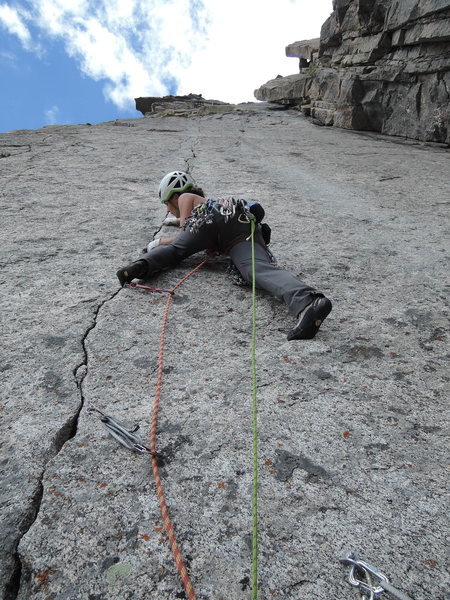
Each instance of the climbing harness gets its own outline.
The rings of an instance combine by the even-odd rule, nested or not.
[[[86,414],[91,414],[98,413],[102,424],[107,430],[111,437],[112,437],[122,445],[130,450],[143,454],[149,454],[155,457],[162,457],[162,455],[145,446],[139,436],[135,434],[139,427],[138,425],[133,429],[128,429],[125,425],[109,415],[94,407],[89,407]]]
[[[195,234],[205,225],[211,225],[214,221],[214,217],[213,212],[215,203],[213,200],[209,200],[205,203],[200,204],[193,209],[190,215],[186,220],[184,225],[184,229],[190,231]]]
[[[345,553],[341,560],[342,564],[350,565],[349,582],[352,586],[359,588],[361,594],[362,600],[373,600],[381,594],[385,592],[395,600],[410,600],[412,599],[392,586],[386,576],[373,566],[364,561],[360,560],[356,551],[350,551]]]
[[[248,202],[243,199],[232,198],[222,198],[215,200],[209,200],[205,203],[200,204],[194,208],[190,215],[186,220],[184,227],[193,233],[197,233],[201,227],[214,223],[214,213],[220,215],[226,224],[230,219],[237,215],[239,223],[250,223],[250,220],[255,219],[252,209],[260,215],[260,219],[256,219],[257,221],[263,218],[264,211],[260,204],[254,201]]]

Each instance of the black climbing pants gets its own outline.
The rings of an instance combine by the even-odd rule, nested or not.
[[[264,247],[257,243],[254,248],[255,260],[255,282],[257,287],[284,301],[290,313],[296,317],[315,297],[323,295],[289,272],[278,267],[272,263]],[[229,254],[231,259],[247,282],[252,283],[252,257],[250,241],[243,241],[235,245],[230,249]]]
[[[158,246],[138,259],[147,262],[147,272],[145,276],[149,277],[160,271],[177,265],[184,259],[200,251],[209,249],[220,251],[229,255],[244,279],[250,284],[252,280],[252,264],[251,241],[247,239],[250,234],[250,224],[239,221],[238,214],[227,220],[220,214],[215,214],[213,223],[203,225],[197,232],[185,231],[179,234],[171,244]],[[287,271],[279,268],[272,263],[267,252],[258,225],[255,232],[255,278],[256,286],[283,300],[286,304],[290,313],[296,317],[315,297],[323,295]]]

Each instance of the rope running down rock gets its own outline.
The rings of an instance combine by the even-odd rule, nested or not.
[[[208,259],[205,259],[190,272],[179,281],[171,290],[156,290],[150,289],[146,286],[134,285],[128,286],[134,289],[146,289],[149,291],[166,291],[168,295],[164,312],[163,321],[161,330],[158,360],[157,379],[150,434],[150,450],[157,455],[156,445],[158,413],[160,401],[162,382],[165,338],[165,334],[169,312],[175,290],[183,284],[186,280],[203,266],[204,266]],[[155,480],[157,497],[158,497],[162,517],[175,562],[187,596],[187,600],[195,600],[195,593],[182,557],[175,535],[173,525],[171,521],[165,500],[163,488],[159,473],[158,460],[153,454],[151,458],[153,474]]]
[[[190,272],[185,276],[170,290],[163,290],[136,284],[128,286],[132,289],[141,289],[149,291],[168,292],[161,330],[158,360],[157,379],[152,417],[150,437],[150,451],[155,454],[151,456],[152,467],[161,513],[175,562],[187,596],[188,600],[195,600],[195,594],[176,539],[173,527],[165,500],[163,488],[159,473],[156,444],[158,415],[161,393],[164,359],[165,335],[170,307],[175,290],[179,287],[208,261],[207,257]],[[254,218],[250,218],[251,230],[250,238],[252,249],[252,331],[251,354],[252,389],[252,405],[253,421],[252,425],[253,473],[252,502],[252,600],[257,600],[258,592],[258,458],[257,401],[256,362],[256,291],[254,242],[255,222]]]

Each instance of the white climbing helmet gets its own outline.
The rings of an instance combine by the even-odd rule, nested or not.
[[[190,175],[181,171],[175,171],[167,174],[161,181],[159,187],[159,198],[162,203],[167,203],[175,193],[182,193],[194,186],[194,181]]]

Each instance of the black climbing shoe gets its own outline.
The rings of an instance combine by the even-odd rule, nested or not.
[[[116,274],[122,287],[127,283],[131,282],[135,278],[145,277],[146,271],[146,262],[141,260],[133,263],[123,268],[118,270]]]
[[[322,296],[314,299],[299,315],[299,319],[297,325],[287,334],[287,340],[307,339],[311,339],[315,337],[323,321],[331,311],[332,307],[332,302],[327,298]]]

